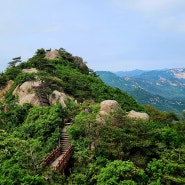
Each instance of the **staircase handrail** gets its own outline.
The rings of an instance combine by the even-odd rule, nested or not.
[[[57,167],[56,165],[55,170],[60,171],[61,171],[62,168],[64,171],[64,168],[67,163],[73,152],[73,149],[71,145],[67,148],[67,150],[63,153],[63,157],[58,161]]]
[[[60,153],[61,148],[62,147],[58,145],[47,157],[43,160],[44,163],[48,165],[49,164],[53,161],[59,156],[61,152]]]

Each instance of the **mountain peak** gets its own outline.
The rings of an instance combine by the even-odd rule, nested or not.
[[[177,68],[175,69],[171,69],[170,71],[174,76],[176,78],[181,79],[185,79],[185,69],[183,68]]]
[[[58,50],[46,50],[45,58],[48,59],[55,59],[59,57],[59,53]]]

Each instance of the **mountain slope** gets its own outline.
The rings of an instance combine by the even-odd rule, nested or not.
[[[97,71],[97,73],[102,80],[107,84],[113,87],[117,87],[126,92],[136,99],[139,102],[143,104],[148,104],[153,106],[159,109],[159,110],[166,111],[174,112],[180,115],[181,115],[182,111],[185,107],[185,102],[184,98],[185,94],[185,90],[184,86],[183,79],[179,79],[174,77],[174,73],[177,77],[178,75],[176,71],[175,73],[173,69],[169,71],[153,71],[143,73],[138,76],[132,77],[125,77],[123,78],[119,77],[113,73],[105,71]],[[183,76],[182,74],[180,75],[179,73],[179,76]],[[173,74],[170,72],[171,71],[173,71]],[[182,69],[181,72],[183,71]]]
[[[3,75],[6,76],[6,80],[14,80],[14,88],[19,85],[23,84],[25,81],[34,80],[35,76],[33,73],[22,73],[22,70],[26,68],[35,68],[39,71],[36,74],[38,79],[42,82],[43,87],[45,88],[44,93],[50,93],[54,90],[62,91],[75,99],[79,102],[83,102],[85,100],[93,100],[97,102],[100,102],[106,99],[114,99],[119,102],[122,107],[127,111],[132,109],[139,110],[143,109],[141,105],[137,103],[134,99],[127,94],[119,90],[106,85],[101,81],[91,69],[89,69],[81,57],[73,56],[61,48],[56,56],[56,51],[54,51],[56,58],[54,59],[48,59],[45,57],[45,50],[41,49],[37,50],[36,55],[31,58],[26,62],[23,62],[15,67],[15,66],[8,68]],[[46,56],[51,56],[51,54]]]
[[[67,184],[66,178],[52,169],[47,167],[43,164],[43,160],[54,150],[62,138],[62,131],[65,123],[74,122],[75,118],[81,111],[86,110],[86,114],[91,115],[93,105],[98,110],[100,102],[107,99],[112,99],[116,100],[125,112],[131,110],[144,111],[144,107],[127,94],[118,89],[106,85],[92,70],[88,68],[86,64],[81,57],[74,56],[66,51],[62,47],[58,50],[52,51],[46,51],[43,49],[38,49],[33,57],[24,62],[16,61],[11,62],[5,72],[0,74],[1,95],[0,106],[0,184],[37,184],[52,185]],[[91,130],[91,125],[98,121],[90,120],[93,122],[87,124]],[[78,134],[83,132],[83,130],[79,130]],[[82,183],[73,183],[77,185]],[[83,142],[86,142],[85,137]]]
[[[185,69],[181,68],[177,68],[179,69],[174,69],[159,71],[158,70],[154,71],[149,71],[141,74],[132,78],[131,78],[126,79],[132,83],[135,83],[140,84],[137,87],[144,89],[149,92],[153,94],[157,94],[169,99],[176,100],[185,101]]]
[[[182,154],[185,154],[185,138],[184,134],[185,130],[185,124],[183,120],[179,121],[173,113],[164,113],[150,106],[144,107],[138,103],[130,96],[117,88],[113,88],[104,84],[102,80],[84,63],[82,58],[73,56],[62,48],[55,51],[46,51],[42,49],[37,50],[34,56],[27,61],[16,64],[14,60],[4,73],[0,74],[0,83],[3,94],[0,103],[0,184],[5,185],[10,184],[15,185],[19,184],[40,185],[65,185],[78,184],[82,185],[107,184],[179,184],[185,184],[184,176],[185,172],[183,165],[185,161]],[[72,145],[68,151],[70,155],[64,155],[62,159],[66,158],[70,161],[59,161],[62,167],[62,174],[47,166],[45,158],[50,164],[60,153],[60,144],[68,143],[69,139]],[[129,118],[127,112],[131,109],[145,111],[149,114],[143,113],[148,119]],[[29,97],[25,103],[21,100],[28,95],[38,102],[31,101]],[[66,128],[69,138],[63,133],[65,125],[71,125]],[[7,89],[6,82],[12,82]],[[73,151],[74,153],[73,157],[68,159]],[[100,101],[110,99],[107,101]]]

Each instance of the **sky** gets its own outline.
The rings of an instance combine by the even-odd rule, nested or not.
[[[94,1],[86,0],[7,0],[1,2],[0,13],[0,72],[4,71],[10,61],[15,57],[21,56],[23,61],[26,61],[35,54],[36,50],[40,48],[49,49],[55,49],[64,48],[73,55],[82,57],[87,63],[88,67],[95,71],[99,70],[118,71],[127,71],[136,69],[149,70],[171,68],[185,68],[185,0],[92,0]]]

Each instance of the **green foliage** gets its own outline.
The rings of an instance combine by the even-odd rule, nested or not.
[[[23,124],[23,122],[24,122],[27,115],[29,111],[32,106],[33,105],[27,104],[22,105],[24,106],[13,105],[8,107],[9,109],[9,111],[5,112],[0,112],[0,116],[1,122],[0,128],[4,129],[8,131],[9,131],[16,126]]]
[[[10,67],[15,67],[17,63],[23,62],[21,61],[21,57],[15,57],[17,58],[13,58],[11,62],[8,63]]]
[[[0,73],[0,87],[2,87],[6,85],[7,79],[7,78],[4,73]]]
[[[18,67],[9,67],[11,68],[7,68],[5,72],[5,77],[6,75],[7,80],[14,80],[15,79],[17,75],[21,73],[21,69]]]
[[[44,57],[46,52],[44,48],[40,48],[42,49],[37,49],[36,54],[36,56]]]
[[[58,75],[58,77],[62,79],[64,83],[63,84],[63,88],[65,92],[69,94],[74,96],[79,102],[83,102],[83,101],[92,99],[97,102],[100,102],[106,99],[113,99],[119,102],[119,103],[124,110],[133,110],[131,109],[138,110],[143,110],[143,106],[139,104],[131,97],[127,95],[127,94],[116,88],[113,88],[106,85],[98,78],[92,77],[94,76],[82,74],[73,68],[69,66],[58,66],[56,71]]]
[[[25,120],[23,125],[19,128],[19,132],[22,133],[20,137],[25,138],[23,139],[34,138],[38,138],[42,141],[45,142],[49,139],[50,139],[52,133],[55,133],[58,128],[62,127],[64,119],[65,115],[66,117],[66,112],[62,107],[61,105],[54,105],[56,106],[46,107],[35,107],[31,108]],[[59,139],[57,138],[59,137],[55,138],[55,141]],[[59,134],[59,129],[58,132]]]
[[[44,179],[40,174],[36,172],[37,160],[40,156],[38,151],[42,148],[38,148],[38,143],[30,143],[29,145],[27,141],[21,140],[18,138],[16,138],[2,130],[1,129],[0,140],[0,149],[1,147],[0,154],[0,184],[23,184],[21,183],[30,184],[43,184]]]
[[[70,60],[70,57],[72,60],[72,54],[68,52],[63,48],[60,48],[58,51],[62,58],[64,58],[66,60]]]
[[[30,62],[21,62],[23,63],[19,64],[19,67],[22,69],[30,69],[32,66]]]
[[[185,124],[184,120],[178,120],[177,116],[173,113],[161,112],[150,106],[143,106],[135,101],[132,97],[123,92],[117,88],[113,88],[106,85],[101,81],[93,71],[88,68],[82,58],[73,56],[62,48],[58,50],[60,55],[57,59],[49,60],[45,58],[45,50],[41,49],[37,50],[36,54],[26,62],[8,68],[5,72],[0,75],[0,84],[5,85],[4,81],[14,80],[14,84],[11,90],[5,94],[5,98],[0,104],[0,184],[53,184],[57,185],[62,184],[78,184],[82,185],[107,184],[115,184],[140,185],[185,184],[185,146]],[[25,104],[21,106],[17,104],[17,99],[11,94],[16,86],[20,85],[26,81],[36,80],[37,79],[41,80],[43,89],[41,93],[47,95],[51,95],[54,90],[66,93],[70,96],[66,102],[66,108],[63,108],[60,104],[44,107]],[[67,129],[74,151],[73,159],[71,161],[71,174],[65,177],[54,171],[41,165],[42,161],[58,144],[64,122],[74,122]],[[122,109],[117,109],[109,115],[100,116],[100,102],[107,99],[112,99],[117,101],[120,105]],[[126,115],[128,110],[145,111],[150,115],[150,121],[129,119]],[[21,69],[34,67],[38,69],[38,73],[21,73]]]
[[[149,184],[157,184],[161,185],[159,184],[164,184],[165,182],[165,181],[164,177],[169,174],[172,170],[173,169],[169,166],[165,166],[167,165],[161,160],[157,160],[155,159],[149,163],[148,164],[147,168],[146,170],[149,176],[150,180],[149,179]]]
[[[57,105],[49,107],[33,107],[28,104],[23,105],[25,106],[16,106],[12,108],[7,112],[1,112],[0,120],[4,122],[0,124],[1,128],[6,129],[8,133],[3,130],[0,130],[0,183],[1,184],[47,184],[47,183],[42,175],[44,171],[40,164],[44,157],[52,150],[58,145],[58,141],[60,136],[60,128],[62,127],[64,119],[67,114],[61,105]],[[52,180],[50,184],[56,184]]]
[[[150,116],[150,120],[163,123],[168,123],[173,121],[177,121],[179,120],[178,116],[174,113],[168,112],[162,112],[153,107],[149,105],[145,105],[145,110]]]
[[[33,73],[21,73],[17,75],[14,81],[14,87],[18,85],[22,85],[23,83],[27,81],[31,81],[35,79],[35,74]]]
[[[31,64],[31,66],[39,69],[43,69],[41,68],[46,64],[44,63],[48,60],[43,58],[45,57],[45,50],[42,48],[37,50],[35,55],[27,61]]]
[[[128,184],[130,185],[143,184],[146,182],[146,176],[143,170],[139,169],[134,166],[133,162],[125,161],[115,160],[112,162],[108,162],[105,167],[101,169],[100,173],[97,177],[97,184],[100,185],[106,184],[109,185]]]
[[[178,122],[174,124],[166,123],[162,124],[158,122],[145,121],[139,120],[136,121],[130,120],[126,117],[124,112],[118,111],[105,118],[105,124],[98,123],[96,119],[98,115],[97,107],[95,104],[93,107],[86,104],[86,106],[82,105],[83,109],[75,118],[75,124],[68,129],[75,151],[76,169],[70,178],[73,178],[73,183],[88,184],[152,184],[167,184],[172,183],[183,184],[184,180],[183,178],[184,174],[184,166],[182,165],[184,154],[182,148],[180,151],[180,147],[184,142],[183,138],[184,133],[173,127],[178,124]],[[126,172],[128,176],[120,178],[124,171],[121,167],[120,176],[116,172],[117,167],[103,168],[98,165],[95,171],[92,175],[89,171],[89,164],[94,165],[96,164],[96,159],[101,157],[111,161],[110,163],[114,163],[118,158],[120,162],[123,162],[129,160],[138,171],[142,171],[143,176],[141,175],[136,181],[134,173],[130,173],[130,177]],[[166,160],[170,158],[169,156],[177,156],[172,161]],[[175,148],[179,148],[176,152],[175,155],[171,153]],[[90,148],[93,142],[95,146],[95,149]],[[179,157],[182,161],[181,164],[178,164]],[[110,162],[106,162],[107,166]],[[181,173],[177,171],[181,169]],[[117,166],[123,166],[119,164]],[[155,160],[151,159],[155,158]]]

